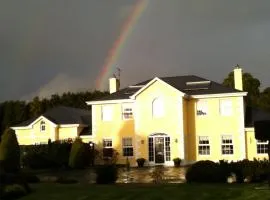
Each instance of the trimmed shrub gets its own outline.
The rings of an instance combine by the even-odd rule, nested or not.
[[[72,145],[72,146],[69,158],[69,165],[71,168],[80,169],[81,169],[85,167],[85,148],[84,144],[80,138],[76,138],[75,142]]]
[[[137,161],[138,167],[143,167],[146,160],[144,159],[146,158],[139,158],[135,161]]]
[[[174,158],[173,160],[175,168],[176,167],[180,167],[181,161],[183,161],[179,158]]]
[[[23,186],[18,184],[14,184],[12,185],[8,185],[4,187],[3,196],[1,199],[16,199],[26,195],[27,193],[27,192]]]
[[[116,166],[117,165],[111,164],[112,165],[107,164],[109,165],[103,165],[96,168],[96,183],[99,184],[111,184],[115,183],[118,177],[118,170]]]
[[[15,132],[11,129],[6,129],[4,133],[1,138],[0,149],[0,154],[1,168],[2,168],[7,172],[17,172],[20,168],[20,149]]]
[[[208,161],[199,161],[194,164],[190,167],[188,169],[186,173],[186,178],[187,182],[225,182],[227,178],[227,172],[222,170],[219,164],[206,160]]]

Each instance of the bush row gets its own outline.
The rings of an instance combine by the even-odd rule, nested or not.
[[[268,160],[259,161],[259,160],[250,161],[248,160],[244,160],[236,162],[231,162],[221,161],[218,163],[206,160],[208,161],[199,161],[194,164],[190,167],[188,169],[186,173],[186,178],[187,182],[227,182],[229,177],[232,177],[234,180],[232,180],[239,183],[248,182],[260,182],[268,180],[268,175],[270,171],[270,164]]]

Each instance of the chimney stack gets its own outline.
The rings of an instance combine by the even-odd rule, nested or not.
[[[237,64],[234,69],[234,83],[235,89],[242,91],[243,91],[243,71],[241,67]]]
[[[115,78],[110,78],[109,81],[109,90],[110,94],[114,93],[118,91],[120,87],[120,80],[114,77]]]

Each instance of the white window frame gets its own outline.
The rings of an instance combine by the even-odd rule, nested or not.
[[[113,107],[110,105],[103,105],[102,108],[102,121],[112,121],[113,111]]]
[[[221,154],[225,156],[230,156],[234,155],[235,151],[234,144],[233,136],[231,135],[221,135]],[[232,146],[232,153],[223,153],[223,147],[229,147],[227,146]],[[227,138],[224,140],[231,140],[231,143],[223,143],[224,138]],[[230,147],[229,150],[224,150],[226,151],[230,151]]]
[[[155,98],[152,102],[152,114],[153,118],[160,118],[164,116],[164,102],[162,98],[160,97]]]
[[[268,153],[268,141],[264,141],[256,140],[256,151],[258,155],[267,155]],[[261,148],[262,150],[262,146],[267,150],[264,150],[264,153],[259,153],[258,149]]]
[[[209,136],[198,136],[198,155],[201,156],[209,156],[211,155],[211,151],[210,138]],[[200,153],[200,147],[209,147],[209,153],[203,154],[204,153]],[[200,143],[200,141],[208,141],[208,145],[206,142],[206,144]],[[206,148],[202,150],[202,152],[205,151],[207,152],[207,148]]]
[[[134,152],[133,141],[132,137],[123,137],[122,140],[122,148],[123,156],[126,157],[133,157],[134,156]],[[128,148],[132,148],[132,155],[125,155],[125,150],[123,150]],[[125,144],[125,140],[130,140],[131,142],[131,144]]]
[[[208,101],[206,100],[198,100],[196,103],[196,115],[201,117],[202,116],[207,116],[208,114]]]
[[[233,112],[233,103],[231,99],[221,99],[219,103],[220,105],[220,115],[223,116],[232,116]]]
[[[122,119],[125,120],[132,120],[134,117],[133,111],[133,107],[132,104],[123,104],[122,107]]]
[[[103,138],[103,139],[102,142],[103,140],[102,146],[103,144],[103,148],[113,148],[113,146],[112,139],[110,138]],[[108,141],[112,144],[109,146],[104,146],[104,144]]]
[[[46,130],[46,125],[45,121],[42,120],[40,123],[40,132],[45,132]]]

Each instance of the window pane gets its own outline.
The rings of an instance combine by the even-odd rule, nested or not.
[[[166,137],[165,140],[165,145],[166,157],[166,161],[170,161],[171,160],[170,149],[170,137]]]
[[[199,116],[203,115],[207,115],[208,112],[208,108],[207,101],[201,100],[200,99],[197,103],[197,115]]]
[[[199,140],[198,153],[200,155],[210,155],[210,148],[209,137],[207,136],[199,136]]]
[[[153,142],[153,138],[149,138],[148,143],[148,147],[149,157],[149,161],[154,161],[154,155]]]
[[[154,100],[152,104],[152,108],[153,116],[156,117],[162,117],[164,114],[164,107],[162,99],[158,98]]]

